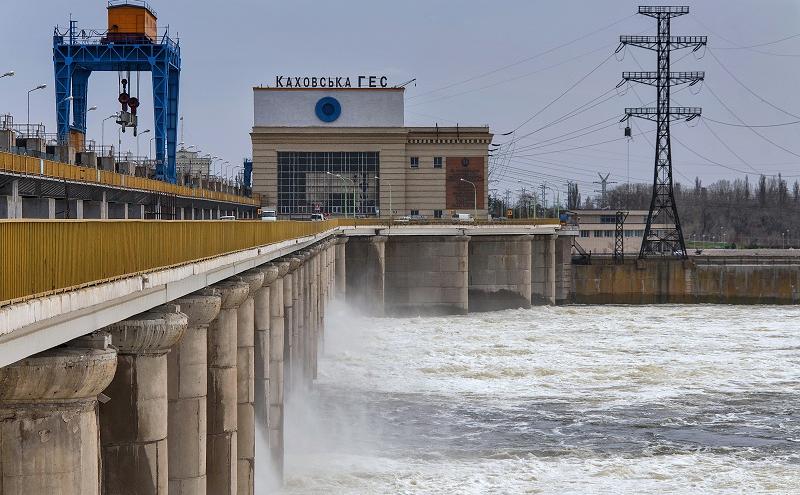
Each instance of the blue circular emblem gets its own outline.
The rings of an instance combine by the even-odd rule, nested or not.
[[[315,112],[318,118],[324,122],[332,122],[338,119],[341,114],[341,106],[338,100],[332,97],[328,96],[322,98],[316,103]]]

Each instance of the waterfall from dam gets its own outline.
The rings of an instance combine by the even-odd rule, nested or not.
[[[312,392],[292,397],[287,409],[286,494],[302,494],[681,493],[800,493],[800,308],[789,306],[666,305],[662,306],[562,306],[473,314],[455,317],[384,319],[351,317],[342,308],[329,314],[318,380]]]

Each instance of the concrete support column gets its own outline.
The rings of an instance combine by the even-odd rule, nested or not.
[[[249,284],[235,277],[213,285],[221,294],[221,309],[218,316],[208,326],[208,390],[207,413],[208,420],[207,443],[207,493],[215,495],[233,495],[237,493],[237,429],[238,425],[237,360],[238,307],[247,299],[250,288]]]
[[[302,262],[301,258],[289,257],[284,261],[288,262],[288,268],[283,280],[284,292],[283,296],[284,312],[284,330],[283,361],[284,374],[283,378],[284,390],[285,394],[288,394],[291,384],[291,376],[292,366],[291,362],[292,350],[292,337],[295,323],[294,306],[294,288],[295,272]]]
[[[249,284],[249,297],[239,306],[237,316],[237,492],[242,495],[254,495],[255,430],[255,294],[262,289],[265,274],[259,270],[250,270],[241,274],[242,280]]]
[[[219,313],[221,306],[221,298],[218,291],[207,288],[174,301],[188,318],[187,329],[183,339],[167,356],[168,384],[168,433],[169,494],[174,495],[206,495],[207,389],[208,368],[207,355],[207,339],[208,325]]]
[[[372,316],[384,316],[385,258],[386,236],[370,236],[368,237],[354,237],[348,240],[349,245],[346,251],[346,290],[349,303],[360,311]]]
[[[532,258],[532,235],[506,235],[502,236],[473,236],[469,246],[469,312],[499,310],[511,308],[527,308],[531,306],[532,272],[531,268]]]
[[[335,265],[334,269],[335,275],[334,286],[336,294],[336,298],[343,301],[346,297],[346,243],[348,242],[348,238],[342,235],[336,237],[335,246]]]
[[[0,492],[4,495],[24,495],[57,493],[61,495],[97,495],[101,493],[100,470],[100,443],[97,419],[97,397],[111,382],[115,374],[117,359],[107,334],[98,333],[75,340],[64,346],[51,349],[0,368]]]
[[[555,305],[556,289],[556,243],[557,235],[552,235],[547,238],[545,246],[545,263],[546,267],[545,288],[545,299],[549,305]]]
[[[301,376],[299,373],[300,359],[299,357],[300,353],[298,338],[302,327],[303,313],[303,309],[300,298],[301,291],[303,290],[303,264],[305,259],[300,253],[296,253],[296,255],[290,259],[291,293],[292,302],[291,305],[292,309],[291,326],[287,331],[288,347],[288,358],[284,365],[288,368],[285,376],[286,388],[289,392],[299,383]]]
[[[284,378],[285,368],[284,364],[285,352],[285,285],[291,278],[286,276],[290,268],[290,263],[286,261],[277,262],[278,276],[270,287],[270,323],[269,346],[269,387],[268,396],[269,406],[268,419],[270,456],[273,468],[281,479],[283,475],[284,445],[284,431],[283,427],[284,405]]]
[[[555,235],[535,235],[532,244],[532,257],[531,266],[532,270],[531,299],[532,304],[545,305],[551,305],[555,303]]]
[[[102,452],[104,494],[131,493],[133,486],[137,495],[168,494],[168,454],[167,441],[168,417],[167,352],[181,340],[189,324],[186,315],[180,313],[176,305],[165,305],[106,327],[118,352],[118,367],[113,380],[104,393],[112,400],[99,406]]]
[[[19,180],[13,180],[11,187],[11,194],[9,202],[8,213],[8,218],[23,218],[22,202],[22,198],[19,194]]]
[[[571,256],[573,236],[559,235],[555,242],[555,254],[554,258],[555,264],[555,294],[554,299],[556,304],[566,303],[570,301],[572,290],[572,254]]]
[[[470,237],[466,236],[393,236],[386,245],[385,279],[386,313],[396,315],[419,315],[466,314],[468,310],[468,287],[469,283],[468,256]]]
[[[255,442],[255,464],[260,468],[267,468],[270,460],[269,447],[269,400],[270,378],[270,337],[272,319],[271,314],[271,303],[273,286],[279,274],[278,264],[271,263],[257,267],[264,275],[262,287],[254,294],[255,350],[254,360],[255,368],[255,376],[254,405],[256,433]]]
[[[103,219],[107,219],[109,218],[108,213],[108,205],[107,196],[105,191],[103,191],[102,194],[102,198],[100,206],[100,218]]]

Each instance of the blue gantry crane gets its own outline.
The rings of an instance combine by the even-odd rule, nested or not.
[[[55,73],[56,108],[59,144],[69,144],[82,150],[86,131],[87,99],[89,77],[93,71],[117,71],[120,75],[121,91],[119,101],[122,106],[117,122],[125,128],[131,126],[136,134],[136,110],[138,106],[138,93],[132,97],[127,91],[133,92],[133,83],[129,80],[130,74],[149,71],[152,75],[154,123],[154,137],[156,149],[155,178],[172,183],[176,182],[176,151],[180,69],[180,47],[178,41],[170,38],[168,28],[158,28],[156,13],[147,2],[139,0],[109,0],[108,5],[108,30],[78,30],[75,20],[70,20],[68,31],[62,32],[55,27],[53,41],[53,58]],[[70,124],[70,110],[75,116]]]

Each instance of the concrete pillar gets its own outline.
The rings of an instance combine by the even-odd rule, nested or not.
[[[107,219],[109,218],[108,213],[108,206],[107,195],[105,191],[103,191],[102,194],[102,199],[100,205],[100,218],[103,219]]]
[[[545,305],[551,305],[555,303],[555,235],[535,235],[532,244],[532,257],[531,266],[532,270],[531,299],[532,304]]]
[[[270,458],[267,449],[269,444],[268,435],[270,358],[271,307],[270,303],[272,286],[278,277],[279,269],[277,265],[270,263],[258,267],[264,277],[262,287],[255,293],[254,298],[255,353],[254,358],[255,370],[254,375],[255,383],[254,400],[256,432],[255,457],[261,461]],[[263,466],[265,462],[258,462]]]
[[[12,180],[11,192],[12,190],[11,198],[9,202],[9,209],[8,218],[23,218],[22,207],[22,199],[19,193],[19,180]]]
[[[101,494],[100,477],[100,443],[97,420],[97,397],[112,381],[116,368],[116,351],[109,347],[110,339],[107,334],[97,333],[71,342],[65,346],[57,347],[0,368],[0,492],[4,495],[24,495],[57,493],[61,495],[97,495]]]
[[[555,242],[555,254],[554,258],[555,264],[555,294],[554,299],[556,304],[561,304],[569,302],[571,298],[572,274],[572,246],[573,236],[559,235]]]
[[[289,263],[289,268],[284,280],[284,312],[285,316],[284,329],[284,391],[287,395],[292,385],[292,378],[293,336],[296,330],[296,308],[294,307],[297,281],[297,270],[302,264],[302,259],[298,257],[293,256],[286,259]]]
[[[241,279],[249,285],[249,295],[237,310],[237,493],[244,495],[253,495],[254,491],[255,429],[255,413],[254,409],[255,395],[255,302],[254,295],[263,288],[264,274],[261,270],[250,270],[241,274]]]
[[[168,355],[168,427],[169,435],[168,450],[169,494],[174,495],[206,495],[207,388],[208,367],[207,356],[207,337],[208,325],[219,313],[221,306],[221,298],[217,290],[205,289],[174,301],[188,318],[187,329],[183,339]]]
[[[278,270],[278,276],[270,287],[270,319],[269,352],[269,391],[268,395],[269,405],[268,419],[270,456],[273,468],[281,479],[283,475],[284,455],[284,400],[286,344],[285,335],[286,316],[285,296],[287,292],[285,286],[292,279],[286,275],[290,268],[290,261],[281,261],[276,263]]]
[[[556,287],[556,243],[557,235],[554,234],[548,237],[545,246],[545,263],[546,267],[545,288],[545,299],[549,305],[555,305]]]
[[[384,316],[385,249],[387,236],[366,236],[364,237],[353,237],[348,240],[349,245],[346,251],[346,291],[349,304],[368,315],[375,316]]]
[[[532,235],[501,235],[499,236],[474,236],[471,240],[469,246],[469,312],[482,311],[492,311],[513,308],[528,308],[531,304],[531,292],[532,284],[531,273],[532,251]]]
[[[112,399],[108,402],[100,405],[99,411],[101,436],[104,494],[130,493],[134,486],[136,495],[168,494],[168,466],[167,433],[168,428],[167,351],[180,341],[187,328],[188,318],[174,305],[165,305],[106,327],[118,352],[118,367],[113,380],[104,393]]]
[[[468,310],[468,247],[470,239],[468,236],[394,236],[386,243],[385,284],[386,313],[394,315],[423,315],[466,314]]]
[[[218,316],[209,324],[207,345],[208,359],[207,442],[207,493],[215,495],[233,495],[237,493],[237,429],[238,425],[237,360],[238,308],[247,299],[250,288],[249,284],[235,277],[213,285],[221,294],[221,309]]]
[[[348,240],[347,236],[342,235],[336,237],[335,246],[335,280],[334,285],[337,299],[343,301],[346,297],[346,244]]]

